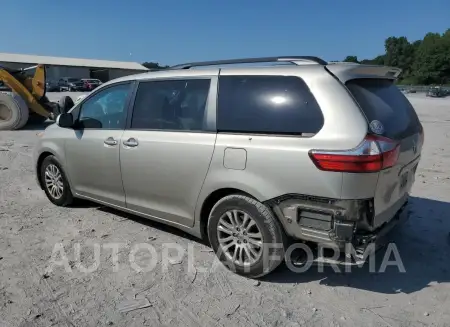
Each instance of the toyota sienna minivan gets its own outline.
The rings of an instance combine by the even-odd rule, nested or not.
[[[342,250],[347,243],[362,252],[398,223],[407,217],[406,207],[424,141],[423,129],[411,104],[394,83],[400,72],[398,68],[344,63],[328,63],[317,57],[293,56],[286,57],[241,59],[183,64],[164,70],[119,78],[101,85],[48,127],[39,139],[35,153],[35,167],[39,184],[51,202],[59,206],[69,206],[75,198],[85,199],[177,227],[198,237],[207,239],[222,262],[243,276],[259,277],[269,273],[283,261],[288,239],[328,244]]]

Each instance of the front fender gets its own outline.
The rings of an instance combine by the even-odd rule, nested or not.
[[[33,155],[35,172],[38,180],[39,172],[39,167],[41,160],[43,156],[52,155],[57,159],[65,173],[67,179],[72,189],[72,185],[66,168],[65,145],[65,141],[64,137],[58,136],[54,134],[60,134],[59,127],[51,125],[47,128],[42,137],[37,143]]]

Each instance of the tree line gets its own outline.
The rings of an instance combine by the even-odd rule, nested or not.
[[[437,33],[427,33],[423,39],[412,42],[409,42],[407,38],[403,36],[399,37],[390,37],[385,40],[385,53],[377,56],[372,59],[366,59],[359,61],[357,56],[348,56],[343,60],[346,62],[354,62],[364,64],[371,64],[393,66],[403,69],[399,81],[400,84],[419,84],[423,85],[438,84],[450,84],[450,28],[445,33],[441,34]]]
[[[348,56],[342,61],[366,64],[371,64],[393,66],[403,69],[398,82],[401,84],[423,85],[438,84],[450,84],[450,28],[445,33],[441,34],[437,33],[429,33],[421,40],[417,40],[411,43],[405,36],[397,37],[391,36],[385,40],[385,53],[377,56],[372,59],[366,59],[360,60],[355,56]],[[166,69],[170,66],[161,65],[155,62],[144,62],[143,65],[151,70],[157,70]]]

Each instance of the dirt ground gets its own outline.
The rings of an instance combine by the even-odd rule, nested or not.
[[[51,204],[36,184],[31,158],[36,135],[42,126],[28,126],[25,130],[0,133],[0,326],[172,326],[440,326],[450,326],[450,99],[430,99],[418,94],[409,96],[425,128],[426,138],[422,160],[417,175],[411,198],[412,217],[409,221],[392,235],[397,246],[406,272],[401,274],[395,266],[390,267],[383,273],[370,273],[368,267],[354,268],[351,273],[336,273],[327,268],[321,273],[315,267],[300,275],[282,267],[259,282],[238,276],[219,267],[213,272],[202,271],[200,267],[211,267],[214,257],[209,248],[197,240],[171,228],[89,203],[84,203],[73,208],[59,208]],[[170,263],[164,271],[160,261],[153,271],[138,271],[129,264],[130,249],[137,243],[149,243],[156,249],[160,259],[163,243],[175,243],[186,249],[193,248],[195,255],[194,270],[190,265],[185,255],[182,260]],[[60,242],[67,256],[70,272],[59,266],[49,271],[51,253]],[[76,263],[80,261],[85,267],[94,265],[94,244],[101,245],[99,267],[92,272],[83,272]],[[104,247],[112,243],[120,243],[118,267],[112,262],[112,250]],[[81,245],[81,260],[76,259],[76,243]],[[139,259],[143,267],[150,258],[142,255]],[[136,304],[145,308],[128,311]],[[383,250],[376,257],[383,257]],[[60,97],[59,93],[50,97]]]

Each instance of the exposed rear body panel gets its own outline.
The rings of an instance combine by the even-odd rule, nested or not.
[[[375,214],[374,227],[377,228],[390,219],[395,214],[396,210],[388,210],[392,208],[402,207],[400,206],[407,200],[406,196],[410,193],[415,179],[415,174],[419,160],[419,155],[420,151],[417,147],[420,143],[418,133],[401,141],[401,151],[397,165],[389,169],[380,171],[375,194]]]

